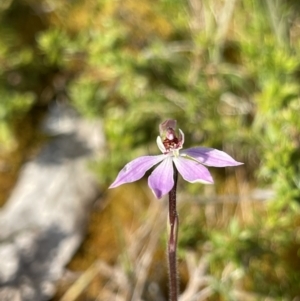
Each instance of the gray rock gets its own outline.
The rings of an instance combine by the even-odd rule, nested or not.
[[[8,201],[0,212],[0,300],[21,301],[32,301],[47,300],[51,298],[55,292],[54,282],[58,280],[62,275],[64,268],[82,241],[88,217],[94,201],[99,195],[98,185],[93,175],[87,168],[87,162],[104,150],[104,138],[101,123],[83,120],[69,107],[57,104],[51,109],[43,128],[54,137],[41,151],[37,157],[24,165],[16,185]]]

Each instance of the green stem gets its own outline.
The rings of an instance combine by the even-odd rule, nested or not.
[[[177,184],[178,172],[174,166],[174,185],[172,189],[169,193],[169,223],[170,229],[168,245],[168,250],[169,272],[169,277],[170,301],[178,301],[178,286],[177,263],[176,253],[177,249],[177,242],[178,232],[179,220],[176,208],[176,190]]]

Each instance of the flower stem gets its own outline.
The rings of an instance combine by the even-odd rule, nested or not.
[[[174,166],[174,185],[172,189],[169,193],[169,226],[170,224],[169,233],[168,250],[169,272],[169,277],[170,301],[178,301],[178,288],[177,265],[177,260],[176,256],[178,232],[179,220],[176,208],[176,192],[178,173],[177,169]]]

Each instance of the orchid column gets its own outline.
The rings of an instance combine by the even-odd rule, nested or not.
[[[218,167],[235,166],[243,164],[236,161],[226,153],[212,148],[208,148],[198,147],[186,149],[182,149],[184,142],[184,134],[179,128],[179,135],[176,134],[176,120],[167,120],[159,126],[160,134],[157,138],[157,144],[162,153],[161,155],[153,156],[144,156],[137,158],[126,164],[124,168],[120,171],[115,181],[111,184],[109,188],[114,188],[123,184],[133,182],[142,178],[147,170],[158,164],[148,179],[148,185],[158,200],[169,192],[169,235],[168,246],[169,268],[170,290],[170,301],[177,301],[178,297],[178,293],[176,261],[177,238],[179,222],[176,207],[176,190],[178,171],[184,179],[191,183],[197,182],[207,184],[213,184],[213,180],[209,171],[204,165]]]

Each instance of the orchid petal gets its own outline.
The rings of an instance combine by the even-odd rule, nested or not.
[[[147,170],[161,161],[167,156],[165,155],[160,155],[156,156],[144,156],[137,158],[130,162],[126,164],[124,168],[120,171],[115,181],[111,184],[109,188],[113,188],[121,185],[126,183],[130,183],[138,180],[142,178]]]
[[[166,131],[170,128],[174,130],[176,129],[177,121],[175,120],[170,120],[172,119],[168,120],[167,120],[160,124],[159,127],[160,136],[161,136],[165,137]]]
[[[165,147],[160,136],[158,136],[156,140],[157,144],[158,147],[163,154],[167,152]]]
[[[189,156],[195,159],[201,163],[208,166],[221,167],[242,165],[243,163],[236,161],[230,156],[226,153],[222,151],[215,149],[211,148],[195,147],[196,148],[191,148],[180,151],[180,155],[185,156],[183,155]]]
[[[180,147],[181,149],[183,145],[185,140],[185,136],[182,130],[180,128],[179,130],[179,142],[181,147]]]
[[[182,157],[177,157],[179,158],[173,158],[173,160],[178,171],[187,182],[193,183],[198,182],[206,184],[213,184],[214,182],[212,177],[210,173],[207,168],[199,163]]]
[[[174,184],[173,173],[174,175],[174,169],[171,156],[167,156],[157,167],[148,178],[148,184],[151,189],[155,195],[158,199],[169,192],[173,188]]]

